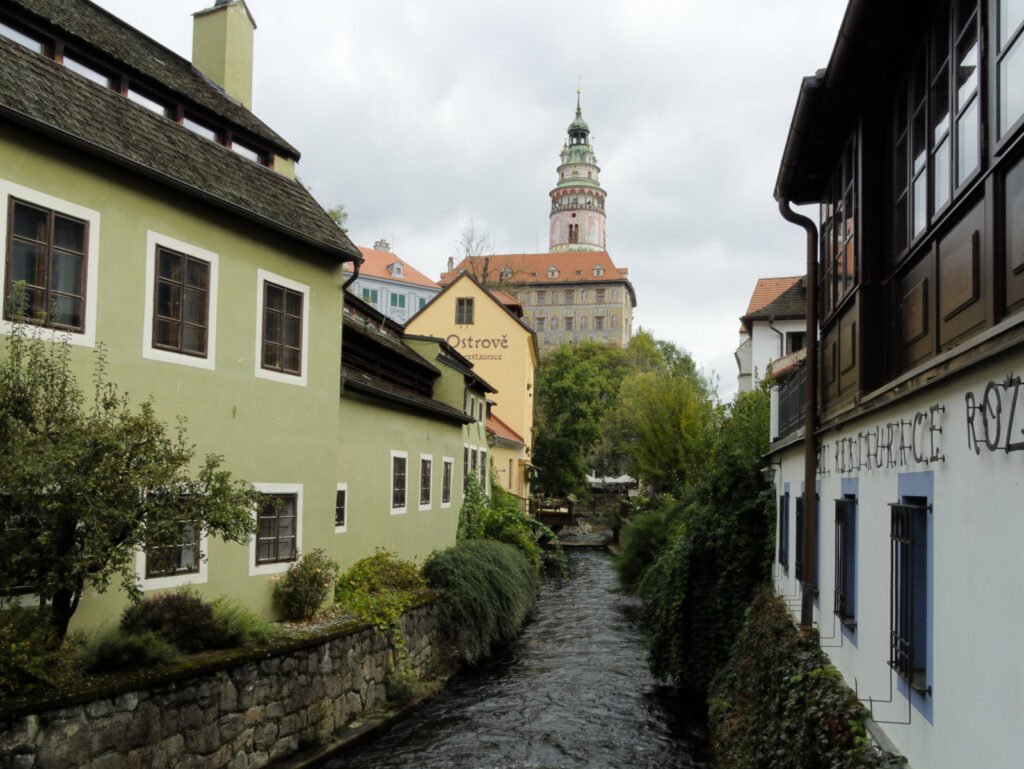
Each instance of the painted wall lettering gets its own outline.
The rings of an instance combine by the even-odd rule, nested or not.
[[[831,475],[830,462],[835,473],[844,474],[865,471],[908,467],[916,464],[925,465],[946,461],[941,445],[942,428],[940,419],[945,410],[944,405],[936,404],[926,410],[916,412],[912,417],[888,422],[858,433],[854,436],[839,438],[832,442],[823,442],[818,453],[818,475]]]
[[[1024,450],[1024,430],[1021,425],[1024,420],[1024,409],[1018,410],[1022,380],[1011,373],[1000,383],[989,381],[980,397],[971,392],[965,393],[967,446],[979,455],[983,446],[989,453],[1001,450],[1009,452]]]

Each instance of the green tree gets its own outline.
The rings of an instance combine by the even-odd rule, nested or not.
[[[583,342],[573,346],[564,345],[549,352],[544,358],[536,374],[535,438],[532,458],[538,468],[536,484],[546,495],[585,494],[587,489],[586,476],[592,453],[601,439],[600,425],[603,414],[615,401],[621,381],[629,370],[629,358],[624,350],[590,342]]]
[[[132,410],[127,397],[105,378],[103,351],[99,349],[94,372],[95,394],[90,406],[70,370],[68,342],[51,343],[17,323],[5,343],[6,355],[0,362],[0,591],[27,587],[51,613],[58,641],[66,635],[68,624],[87,585],[102,593],[117,576],[131,597],[139,596],[135,566],[136,550],[180,541],[183,526],[238,542],[248,541],[255,527],[251,514],[257,495],[247,483],[232,481],[230,473],[221,469],[222,457],[209,454],[193,474],[194,447],[187,441],[183,419],[172,433],[157,419],[150,400]]]
[[[327,212],[329,215],[343,232],[347,233],[348,231],[346,226],[348,217],[349,215],[345,208],[344,204],[337,204],[328,209]]]

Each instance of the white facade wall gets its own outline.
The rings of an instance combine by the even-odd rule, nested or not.
[[[752,321],[752,331],[749,335],[744,332],[740,332],[740,344],[736,351],[738,370],[738,390],[749,391],[764,378],[770,363],[785,354],[785,334],[805,332],[807,322],[803,319],[774,321],[774,331],[767,321]]]
[[[420,302],[427,303],[440,292],[440,288],[434,288],[374,277],[360,275],[348,289],[362,300],[364,296],[364,289],[377,291],[377,303],[371,303],[377,310],[398,323],[405,324],[420,308]],[[392,305],[392,294],[404,296],[404,307]]]
[[[1024,583],[1021,548],[1024,543],[1024,442],[1024,401],[1024,388],[1006,377],[1024,371],[1024,352],[977,367],[828,433],[823,440],[817,480],[820,495],[818,594],[813,606],[823,648],[912,767],[934,769],[1018,767],[1024,754],[1024,661],[1017,647],[1024,630]],[[889,669],[890,595],[890,503],[901,501],[900,494],[926,494],[933,507],[927,521],[926,678],[931,693],[909,692],[906,682]],[[835,499],[844,493],[856,493],[855,556],[855,628],[846,627],[834,616],[835,556]],[[796,534],[795,509],[803,478],[803,446],[800,442],[775,455],[783,464],[776,476],[776,498],[789,490],[789,566],[780,566],[776,542],[774,573],[776,588],[799,617],[801,588],[795,578]],[[893,455],[877,447],[876,430],[887,436],[893,424]]]

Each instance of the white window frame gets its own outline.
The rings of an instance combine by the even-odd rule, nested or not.
[[[442,491],[440,499],[440,508],[450,508],[452,504],[452,498],[454,497],[455,483],[454,469],[455,465],[454,457],[442,456]],[[443,494],[444,482],[444,474],[446,466],[449,469],[450,476],[449,481],[449,500],[445,503]]]
[[[145,263],[145,286],[142,337],[142,357],[147,359],[211,370],[215,370],[218,284],[218,254],[151,230],[147,230],[147,239]],[[154,347],[152,342],[157,250],[161,247],[207,262],[210,266],[210,277],[208,291],[207,342],[207,356],[203,357]]]
[[[3,249],[0,261],[0,301],[6,294],[6,273],[10,198],[14,197],[58,213],[86,221],[88,225],[88,238],[86,255],[85,292],[85,311],[82,332],[44,327],[38,329],[42,338],[51,341],[67,340],[71,344],[94,348],[96,340],[98,281],[100,254],[100,212],[18,184],[0,177],[0,243]],[[0,312],[0,333],[12,334],[13,323],[3,318]]]
[[[347,530],[347,526],[349,518],[349,500],[348,487],[347,483],[338,483],[337,486],[336,491],[345,491],[344,518],[344,524],[340,526],[336,525],[334,527],[335,533],[345,533]]]
[[[256,289],[256,314],[255,337],[254,372],[256,377],[281,383],[307,387],[308,367],[308,353],[310,308],[310,286],[259,268],[257,272]],[[303,295],[302,344],[300,370],[300,375],[284,373],[263,368],[262,361],[264,297],[264,285],[267,281]]]
[[[391,515],[399,515],[407,513],[409,505],[409,470],[408,451],[391,450],[389,456],[388,471],[388,487],[389,491],[388,504]],[[394,486],[394,458],[403,458],[406,460],[405,489],[405,505],[401,507],[394,507],[393,503],[395,487]]]
[[[419,493],[417,497],[418,511],[424,511],[432,509],[434,496],[433,493],[433,479],[434,469],[433,456],[428,454],[420,454],[420,462],[418,466],[417,483],[417,492],[422,491],[422,462],[425,460],[430,461],[431,465],[430,474],[431,472],[430,482],[428,488],[429,499],[427,503],[423,504],[419,502],[421,497]]]
[[[292,564],[296,562],[303,552],[302,545],[303,519],[303,483],[252,483],[253,489],[258,492],[266,494],[289,494],[295,496],[296,530],[296,538],[295,543],[297,560],[256,564],[258,534],[254,533],[250,539],[249,550],[248,570],[249,576],[258,576],[282,573],[287,571]],[[251,512],[254,521],[258,521],[258,509],[254,507]]]
[[[207,545],[208,537],[205,531],[200,531],[198,554],[198,571],[158,577],[146,578],[146,555],[144,547],[137,549],[135,567],[137,582],[143,591],[147,591],[182,587],[195,584],[205,584],[208,580],[207,559],[208,552]]]

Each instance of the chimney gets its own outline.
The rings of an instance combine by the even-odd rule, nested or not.
[[[248,109],[252,108],[253,55],[253,33],[257,25],[243,0],[216,0],[214,6],[193,14],[194,21],[192,58],[194,66],[208,78],[222,87],[227,95],[237,100]]]
[[[382,238],[377,240],[374,244],[373,248],[376,250],[391,253],[391,245],[388,240]]]
[[[454,260],[452,256],[449,256],[447,262],[447,271],[449,272],[453,271],[454,267]]]

